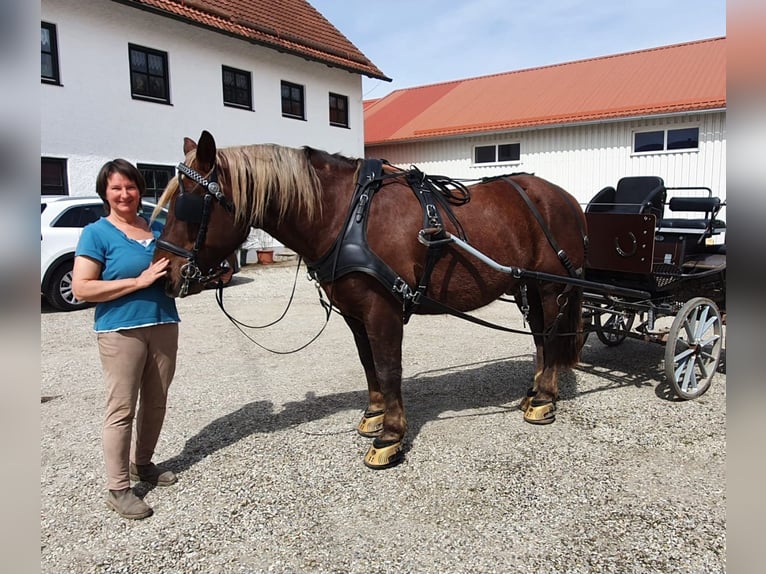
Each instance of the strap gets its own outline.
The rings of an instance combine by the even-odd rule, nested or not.
[[[525,202],[532,213],[538,222],[548,241],[553,248],[565,268],[571,277],[575,277],[580,276],[574,268],[565,251],[561,248],[552,235],[549,228],[545,223],[541,215],[523,188],[509,177],[502,178],[514,187]]]

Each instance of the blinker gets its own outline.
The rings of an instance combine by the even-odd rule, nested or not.
[[[175,217],[181,221],[193,224],[201,224],[203,219],[205,203],[205,199],[201,196],[188,192],[178,193],[175,203],[174,210]]]

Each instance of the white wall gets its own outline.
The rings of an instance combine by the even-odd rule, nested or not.
[[[107,0],[41,0],[41,20],[56,24],[61,86],[41,84],[41,156],[67,158],[70,195],[93,194],[96,174],[105,161],[119,156],[136,163],[175,165],[183,158],[182,148],[185,135],[196,140],[204,128],[212,133],[220,147],[256,143],[274,143],[295,147],[306,145],[354,157],[364,156],[362,90],[360,75],[285,54]],[[128,53],[128,43],[168,52],[171,105],[131,99]],[[222,64],[252,72],[254,111],[223,107]],[[280,80],[305,85],[306,121],[284,118],[281,114]],[[348,96],[350,129],[329,126],[328,95],[329,91]]]
[[[722,199],[726,199],[726,124],[724,111],[682,116],[510,132],[502,134],[446,139],[437,141],[366,147],[366,157],[383,158],[405,169],[412,163],[425,172],[459,178],[473,179],[518,171],[532,172],[564,188],[585,204],[603,187],[616,184],[620,177],[638,175],[659,175],[669,187],[707,186]],[[632,155],[632,142],[634,130],[673,128],[699,125],[699,147],[697,151]],[[478,144],[521,142],[521,163],[501,166],[472,166],[472,149]],[[725,208],[720,217],[725,220]]]

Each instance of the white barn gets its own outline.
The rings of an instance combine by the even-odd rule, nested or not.
[[[159,194],[181,158],[184,136],[197,139],[204,128],[213,134],[219,146],[270,142],[293,147],[308,146],[358,157],[364,155],[362,75],[387,80],[386,76],[305,0],[118,0],[41,0],[41,152],[42,194],[93,195],[96,175],[103,162],[120,156],[138,165],[147,178],[150,195]]]
[[[585,205],[601,188],[615,185],[622,176],[659,175],[669,187],[705,186],[724,200],[726,196],[726,39],[716,38],[636,52],[394,91],[381,99],[365,102],[365,156],[383,158],[404,168],[413,163],[424,172],[468,179],[521,171],[532,172],[569,190]],[[725,220],[725,208],[718,217]]]

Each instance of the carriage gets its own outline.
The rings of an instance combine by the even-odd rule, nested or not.
[[[586,264],[586,276],[594,285],[585,287],[583,313],[585,334],[594,333],[604,345],[617,346],[628,337],[665,345],[664,369],[667,380],[680,399],[693,399],[707,390],[719,364],[723,345],[722,327],[725,323],[726,261],[725,222],[716,217],[726,205],[706,187],[666,187],[662,179],[654,176],[623,177],[615,188],[607,187],[598,192],[585,208],[590,242]]]
[[[559,371],[577,364],[585,337],[593,332],[608,345],[617,345],[629,336],[668,344],[665,369],[678,396],[691,399],[705,392],[719,363],[723,340],[721,308],[725,310],[725,247],[708,244],[724,231],[716,216],[723,204],[711,194],[694,198],[690,190],[676,189],[688,196],[669,199],[669,211],[705,213],[704,218],[663,219],[668,190],[660,178],[623,178],[615,188],[605,188],[583,209],[574,197],[560,187],[533,174],[519,173],[486,178],[471,184],[398,167],[381,160],[352,158],[306,147],[300,149],[268,144],[218,148],[211,134],[203,130],[198,143],[186,137],[177,180],[170,181],[159,203],[169,207],[167,221],[153,258],[168,259],[165,292],[176,298],[198,293],[216,274],[215,267],[245,240],[251,227],[260,228],[300,255],[326,298],[327,308],[337,310],[352,333],[367,384],[368,401],[356,431],[374,439],[363,461],[372,469],[390,468],[403,460],[407,424],[402,393],[402,340],[404,327],[413,314],[448,314],[507,331],[520,331],[488,323],[468,313],[497,300],[510,298],[522,313],[535,347],[533,381],[519,405],[525,422],[539,426],[555,422]],[[660,323],[674,315],[674,321],[666,333]]]

